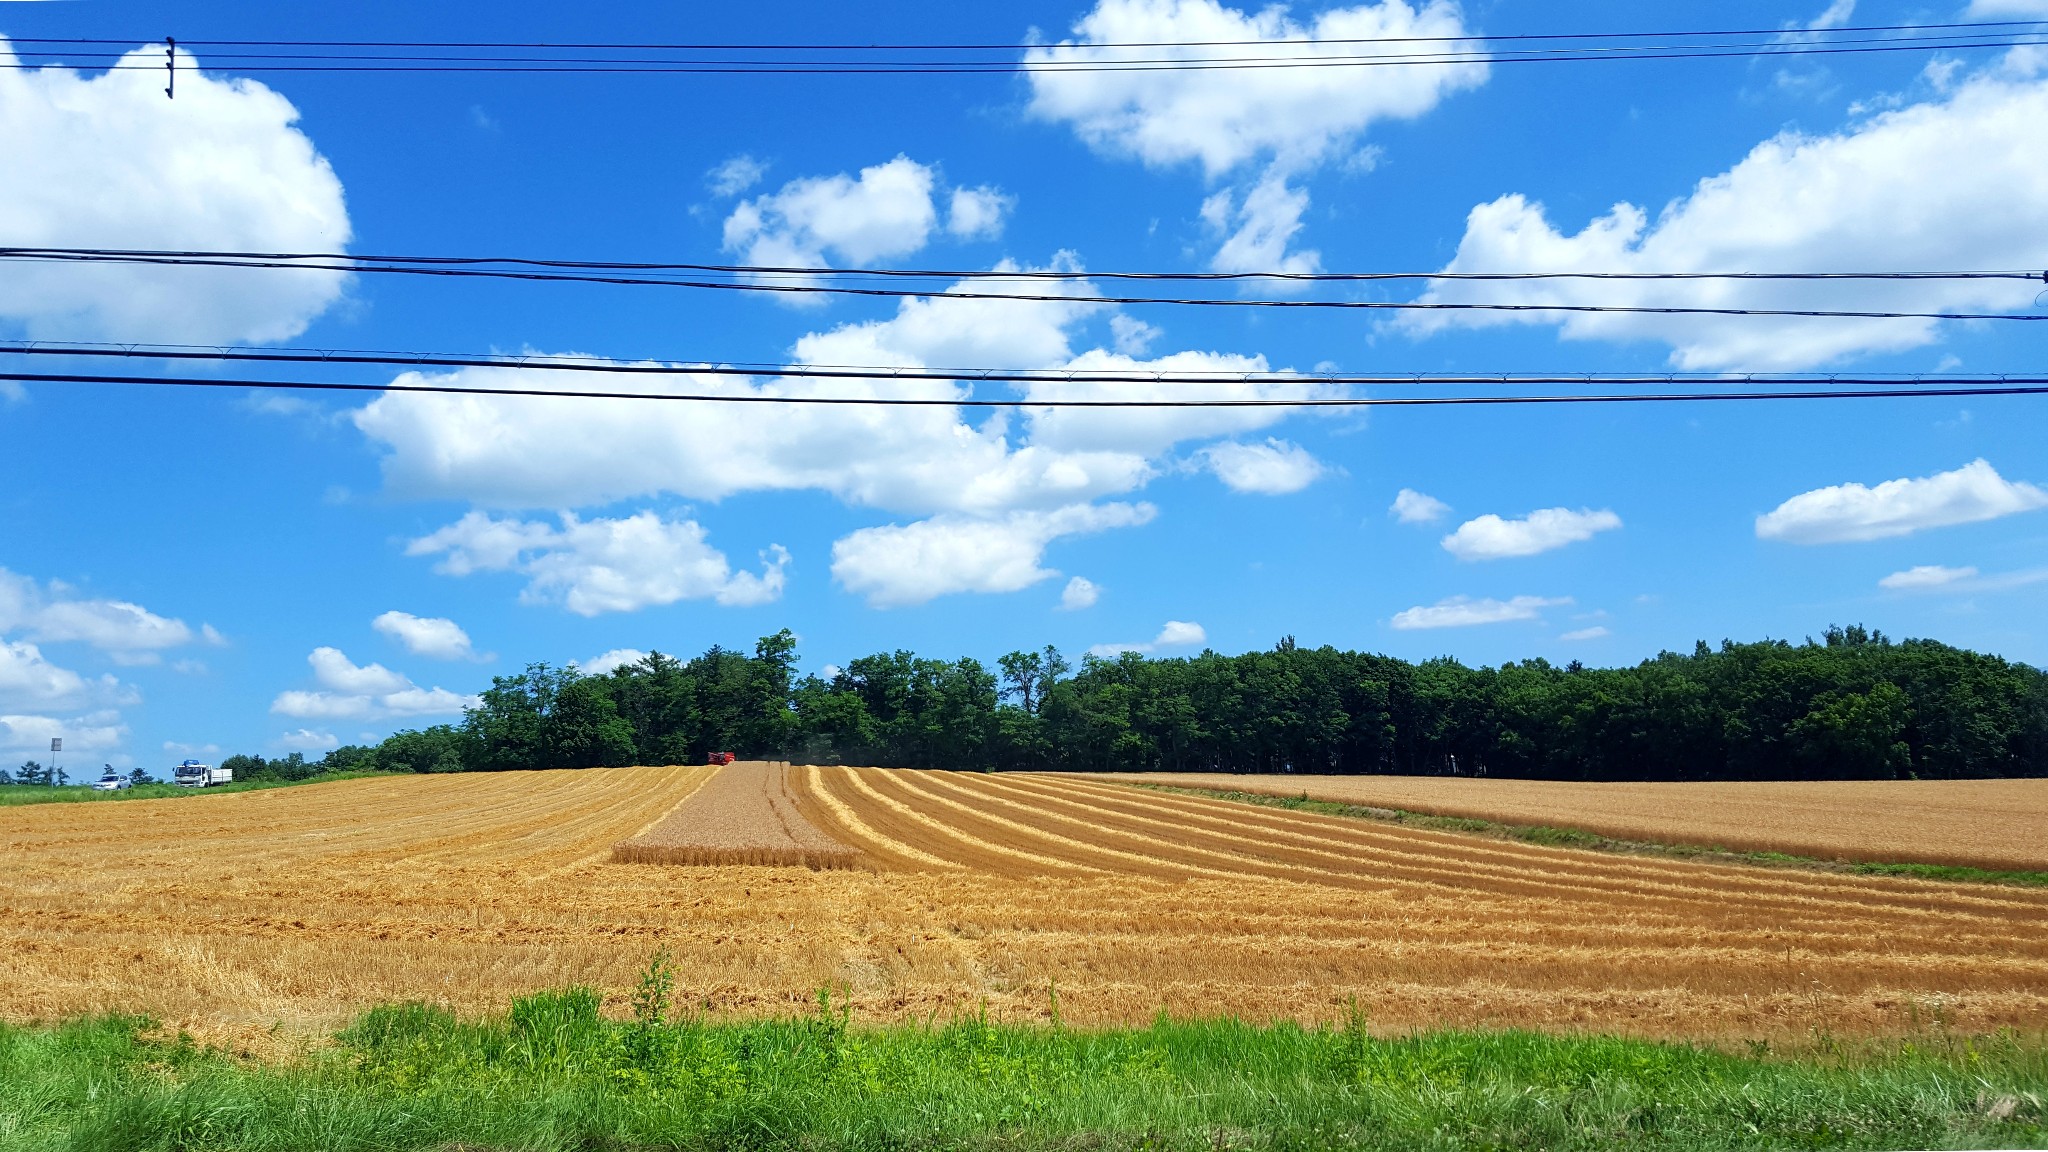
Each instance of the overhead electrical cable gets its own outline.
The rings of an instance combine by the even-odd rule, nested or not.
[[[2048,281],[2048,269],[1784,271],[1534,271],[1212,272],[1038,269],[1003,270],[757,265],[680,262],[610,261],[512,256],[459,256],[340,253],[0,246],[0,259],[156,263],[184,260],[220,260],[260,267],[312,267],[318,270],[358,271],[377,264],[435,266],[506,265],[554,270],[640,271],[820,278],[919,278],[961,280],[1039,281],[1123,280],[1209,282],[1278,281],[1308,283],[1336,283],[1417,280],[1444,281],[1587,280],[1758,280],[1762,281],[1895,280],[1989,280]]]
[[[166,344],[0,341],[0,355],[339,366],[385,366],[416,369],[483,368],[665,377],[694,376],[949,383],[1390,386],[1709,386],[1831,387],[1846,384],[1906,388],[2022,384],[2034,382],[2021,374],[1659,373],[1355,373],[1227,370],[1146,372],[1132,369],[906,367],[804,363],[690,362],[546,354],[474,354],[348,349],[276,348]],[[602,397],[615,393],[574,393]],[[384,385],[361,385],[375,391]]]
[[[388,394],[421,394],[812,406],[1109,409],[1418,407],[1745,401],[1986,397],[2048,394],[2048,376],[1981,377],[1940,387],[1909,390],[1846,379],[1827,389],[1754,390],[1714,392],[1388,396],[1169,399],[1121,398],[1080,400],[1064,398],[887,397],[794,395],[754,393],[618,393],[421,383],[355,383],[296,380],[247,380],[161,376],[0,372],[0,380],[22,383],[120,385],[215,389],[220,388]],[[1579,378],[1559,378],[1560,383],[1576,383]]]
[[[1849,38],[1814,41],[1777,38],[1761,42],[1730,41],[1656,45],[1627,45],[1610,48],[1478,49],[1388,53],[1293,53],[1232,56],[1177,56],[961,61],[937,60],[838,60],[829,62],[733,58],[695,60],[663,57],[526,55],[522,56],[313,52],[208,52],[204,60],[220,68],[267,67],[287,68],[309,64],[408,66],[397,70],[434,70],[442,66],[491,70],[495,66],[546,65],[567,68],[580,65],[647,66],[715,65],[734,68],[834,68],[918,71],[958,68],[1005,71],[1082,71],[1144,67],[1255,65],[1508,62],[1520,58],[1536,59],[1598,53],[1654,58],[1670,53],[1692,53],[1729,49],[1768,51],[1785,54],[1871,45],[1923,49],[1980,46],[1991,34]],[[62,53],[66,60],[118,61],[133,53],[135,49]],[[2029,43],[2048,33],[2047,29],[1996,33],[1999,42]],[[1065,51],[1097,50],[1099,45],[1061,46]],[[1313,46],[1329,47],[1341,42],[1323,41]]]
[[[88,264],[131,264],[393,274],[429,277],[593,284],[785,295],[826,295],[892,299],[963,300],[1082,305],[1145,305],[1379,312],[1474,312],[1673,315],[1784,318],[2030,322],[2048,320],[2048,312],[2028,313],[1957,310],[1836,309],[1538,302],[1330,300],[965,291],[956,288],[894,288],[777,282],[771,276],[805,277],[813,272],[798,270],[754,274],[755,279],[697,280],[545,270],[488,269],[332,256],[327,263],[197,255],[96,255],[45,249],[0,249],[0,259]],[[1889,274],[1892,279],[2035,279],[2033,273],[1900,274]],[[1609,279],[1659,279],[1663,276],[1608,274]],[[1774,279],[1767,274],[1730,274],[1730,278]],[[1443,278],[1508,279],[1508,274]],[[1787,274],[1786,279],[1818,279],[1808,274]],[[996,272],[983,279],[1002,280],[1008,275]],[[1410,273],[1405,279],[1430,278]],[[1670,278],[1710,278],[1697,275]]]
[[[221,71],[241,73],[308,73],[562,75],[817,75],[877,76],[906,75],[1011,75],[1032,73],[1196,71],[1437,66],[1468,64],[1559,63],[1689,60],[1994,49],[2048,44],[2048,38],[2002,39],[1965,42],[1913,43],[1849,47],[1774,45],[1723,50],[1591,55],[1520,56],[1491,53],[1364,59],[1316,59],[1284,58],[1230,63],[1185,60],[1133,63],[887,65],[883,66],[776,64],[465,64],[451,63],[393,64],[343,63],[276,64],[250,61]],[[112,63],[100,71],[162,71],[162,65],[142,63]],[[0,70],[33,71],[52,65],[16,60],[0,64]]]
[[[1013,52],[1056,47],[1132,48],[1137,47],[1209,47],[1427,42],[1434,43],[1575,40],[1622,40],[1646,38],[1815,35],[1875,32],[1909,32],[2034,27],[2048,23],[2042,19],[1908,24],[1849,25],[1823,29],[1748,28],[1680,31],[1472,34],[1452,36],[1399,36],[1348,38],[1282,38],[1243,40],[1109,41],[1080,44],[1050,44],[1043,42],[839,42],[775,42],[771,43],[725,42],[664,43],[656,42],[294,40],[214,40],[185,38],[181,43],[213,47],[332,47],[475,49],[664,50],[669,51],[922,51],[957,50]],[[14,37],[16,43],[99,45],[131,44],[135,39]]]
[[[186,48],[207,47],[207,59],[224,70],[247,72],[361,72],[766,74],[1054,74],[1070,72],[1408,66],[1683,59],[2005,48],[2048,42],[2048,21],[2002,21],[1920,25],[1874,25],[1830,29],[1364,38],[1313,40],[1069,43],[1045,45],[710,45],[380,42],[372,41],[183,41]],[[131,40],[23,39],[30,55],[103,63],[114,69],[157,69],[156,63],[124,62]],[[935,52],[1004,52],[1009,59],[935,59],[915,54]],[[1179,51],[1153,56],[1102,55],[1128,49],[1171,49]],[[871,58],[807,58],[800,54],[894,53]],[[1259,54],[1188,54],[1218,48],[1259,48]],[[571,56],[566,52],[669,53],[652,56]],[[1414,45],[1402,51],[1360,52],[1357,47]],[[766,52],[766,59],[718,55],[735,51]],[[21,69],[45,66],[18,59],[0,67]],[[523,55],[477,55],[508,50]]]

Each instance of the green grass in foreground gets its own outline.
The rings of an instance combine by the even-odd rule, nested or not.
[[[0,807],[56,803],[84,803],[123,800],[158,799],[236,793],[377,776],[398,775],[393,773],[354,771],[325,773],[294,781],[271,779],[242,781],[205,788],[190,788],[168,783],[152,783],[114,791],[98,791],[85,786],[48,787],[15,785],[0,787]]]
[[[1097,1032],[963,1020],[939,1026],[859,1028],[825,1006],[811,1018],[747,1023],[659,1022],[662,977],[644,981],[635,1022],[601,1019],[596,994],[579,989],[519,999],[505,1018],[467,1021],[419,1004],[373,1010],[342,1034],[336,1046],[270,1065],[153,1033],[145,1020],[109,1016],[43,1028],[0,1027],[0,1148],[115,1150],[703,1149],[718,1152],[908,1148],[1033,1149],[1688,1149],[2039,1147],[2048,1137],[2048,1049],[2038,1039],[1934,1037],[1849,1051],[1833,1046],[1805,1055],[1773,1055],[1760,1043],[1747,1055],[1617,1038],[1450,1032],[1373,1039],[1358,1025],[1324,1029],[1162,1019],[1147,1029]]]
[[[1617,853],[1684,858],[1716,863],[1795,868],[1841,873],[1896,876],[1932,880],[2026,886],[2048,886],[2048,872],[1991,870],[1968,867],[1912,863],[1841,862],[1781,853],[1736,851],[1725,848],[1620,839],[1576,829],[1534,825],[1520,825],[1463,817],[1439,816],[1388,808],[1225,790],[1183,788],[1140,783],[1133,786],[1160,791],[1350,818],[1369,819],[1437,830],[1467,833],[1553,846]]]

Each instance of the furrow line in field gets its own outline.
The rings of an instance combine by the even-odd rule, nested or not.
[[[1267,812],[1245,803],[1144,791],[1116,783],[1077,780],[1086,791],[1143,795],[1155,804],[1177,812],[1213,816],[1217,804],[1241,811],[1243,824],[1287,833],[1304,824],[1356,837],[1371,850],[1450,862],[1460,866],[1506,868],[1525,874],[1536,871],[1573,873],[1586,878],[1580,886],[1603,891],[1624,884],[1668,894],[1673,886],[1719,906],[1732,899],[1771,909],[1794,907],[1809,913],[1819,907],[1906,909],[1947,917],[2033,920],[2048,931],[2048,895],[1985,887],[1959,890],[1954,885],[1826,873],[1738,867],[1691,861],[1667,861],[1536,845],[1511,845],[1473,835],[1391,826],[1384,831],[1347,828],[1343,818],[1313,813]],[[1052,784],[1052,776],[1032,774],[1033,783]]]
[[[1617,863],[1611,856],[1596,860],[1578,858],[1562,864],[1557,850],[1548,847],[1490,840],[1461,833],[1388,824],[1380,825],[1317,813],[1264,809],[1248,803],[1170,793],[1084,777],[1068,779],[1050,773],[1017,774],[1019,778],[1087,790],[1096,795],[1142,796],[1150,804],[1176,811],[1214,813],[1218,804],[1230,805],[1235,823],[1285,831],[1314,826],[1346,843],[1374,850],[1395,851],[1418,859],[1465,863],[1476,856],[1500,862],[1502,866],[1517,867],[1533,863],[1553,863],[1567,869],[1599,874],[1612,871]],[[1675,875],[1686,875],[1697,870],[1689,864],[1644,859],[1618,862],[1628,867],[1646,866]]]
[[[1953,908],[1929,907],[1924,897],[1909,902],[1855,903],[1809,899],[1794,894],[1779,902],[1750,896],[1731,898],[1718,895],[1711,889],[1689,888],[1674,896],[1642,885],[1585,895],[1586,884],[1572,885],[1578,893],[1561,898],[1553,881],[1528,894],[1543,900],[1560,922],[1617,907],[1616,897],[1623,897],[1633,919],[1655,912],[1669,924],[1695,923],[1703,910],[1725,925],[1732,913],[1748,913],[1752,929],[1782,930],[1795,923],[1803,932],[1850,941],[1867,938],[1875,926],[1910,940],[1978,938],[1981,934],[1987,946],[2013,943],[2013,922],[2004,918],[1960,913]],[[1448,886],[1461,891],[1493,891],[1511,896],[1520,885],[1449,883],[1437,872],[1424,873],[1418,880],[1404,868],[1413,883],[1437,889]],[[1517,914],[1530,915],[1535,909],[1522,896],[1514,906]],[[1776,876],[1780,883],[1810,879],[1795,873],[1795,878]],[[1195,801],[1199,805],[1227,806],[1226,801]],[[2048,942],[2048,937],[2035,932],[2036,942]],[[1032,787],[1012,776],[1015,786]],[[1700,868],[1700,873],[1711,875],[1716,869]],[[1179,805],[1178,815],[1192,815]]]
[[[973,773],[973,783],[966,783],[967,774],[934,772],[923,774],[925,782],[959,796],[966,796],[1040,819],[1041,824],[1026,825],[1035,835],[1079,846],[1086,846],[1113,857],[1182,869],[1213,878],[1239,878],[1305,882],[1298,870],[1229,853],[1193,847],[1154,836],[1125,831],[1114,840],[1131,844],[1131,849],[1112,844],[1097,824],[1060,815],[1041,805],[1019,803],[992,789],[983,775]],[[1051,830],[1044,823],[1057,824],[1079,833],[1075,837]],[[1345,887],[1361,887],[1365,884],[1331,873]],[[984,818],[1003,819],[985,811]]]
[[[428,777],[427,786],[389,806],[389,818],[377,821],[376,835],[349,835],[345,851],[349,855],[377,855],[402,846],[412,853],[426,853],[482,835],[493,835],[508,825],[544,821],[560,812],[565,782],[553,773],[521,773],[525,780],[509,779],[514,773],[494,774],[472,784],[468,779]],[[357,804],[378,802],[378,796],[359,797]],[[336,814],[347,818],[345,809]]]
[[[608,809],[607,797],[593,789],[555,780],[534,781],[528,792],[501,804],[489,804],[486,797],[450,798],[451,802],[478,803],[478,809],[463,819],[451,819],[442,834],[409,843],[409,855],[420,859],[463,854],[480,842],[513,854],[536,836],[550,843],[588,820],[594,812]]]
[[[708,784],[715,772],[708,767],[676,768],[644,783],[636,782],[632,788],[620,787],[618,796],[608,804],[593,804],[583,816],[551,826],[545,825],[519,838],[516,843],[535,841],[542,843],[574,841],[580,844],[595,844],[649,831]]]
[[[401,782],[370,780],[307,785],[301,797],[299,788],[172,800],[131,802],[158,806],[147,815],[176,824],[182,830],[182,842],[134,844],[135,854],[175,857],[184,851],[183,843],[199,839],[226,852],[260,859],[291,859],[330,856],[418,837],[392,836],[382,827],[385,814],[408,827],[415,822],[430,827],[427,815],[407,816],[408,804],[395,807],[366,802],[361,785],[373,786]],[[95,826],[96,837],[65,836],[60,824],[57,835],[45,837],[37,848],[44,852],[80,849],[105,840],[104,828]],[[378,813],[377,835],[363,831],[365,809]],[[74,817],[92,818],[97,813],[76,813]]]
[[[400,849],[409,862],[514,864],[515,858],[529,868],[534,860],[591,845],[622,819],[644,822],[644,816],[666,799],[667,785],[689,769],[629,768],[516,774],[527,779],[495,779],[485,788],[435,788],[421,798],[436,801],[417,817],[400,821],[413,834],[381,837],[374,844],[351,840],[348,857],[379,860]],[[437,806],[441,819],[432,819]]]
[[[675,783],[675,801],[633,832],[634,836],[644,835],[660,824],[666,817],[698,791],[715,773],[714,766],[693,766],[687,770],[687,774]]]
[[[646,770],[586,770],[596,772],[635,772],[635,778],[612,777],[578,792],[590,797],[562,820],[534,822],[515,835],[498,834],[491,841],[441,853],[439,858],[452,863],[513,862],[515,857],[522,870],[533,870],[543,861],[553,862],[558,869],[571,870],[606,859],[612,844],[628,831],[650,826],[646,818],[652,814],[656,823],[697,791],[693,786],[676,804],[665,803],[674,793],[674,784],[701,772],[698,786],[711,775],[709,771],[678,768],[655,774]]]
[[[960,869],[962,865],[920,850],[899,837],[886,834],[864,819],[831,791],[824,781],[821,768],[807,765],[803,770],[804,793],[823,811],[820,815],[850,839],[857,841],[870,853],[878,857],[893,857],[916,864],[947,869]]]
[[[1410,886],[1416,881],[1370,872],[1356,858],[1318,847],[1276,845],[1267,839],[1204,828],[1160,818],[1156,813],[1137,812],[1060,795],[1055,789],[1019,785],[999,777],[977,778],[973,787],[1022,797],[1021,807],[1089,829],[1120,834],[1167,846],[1170,850],[1203,852],[1279,872],[1272,877],[1390,893]]]
[[[900,788],[916,797],[920,794],[906,786],[900,770],[847,768],[838,770],[860,795],[947,840],[962,845],[970,855],[995,858],[983,869],[1001,875],[1016,871],[1012,860],[1059,872],[1076,872],[1098,875],[1115,871],[1094,864],[1046,855],[977,835],[959,823],[943,821],[889,792]],[[962,809],[970,822],[979,817],[970,809]],[[942,801],[958,810],[963,806]],[[975,866],[971,860],[961,862],[971,867]]]
[[[531,774],[522,788],[505,788],[515,781],[503,781],[501,787],[471,795],[441,797],[443,818],[427,836],[387,837],[383,843],[359,845],[356,854],[378,854],[402,846],[410,860],[445,862],[472,855],[479,843],[490,847],[492,856],[508,856],[511,842],[539,832],[550,842],[557,842],[570,830],[587,822],[592,808],[605,809],[608,800],[595,777],[585,780],[565,779],[549,774]],[[645,788],[645,781],[634,779],[635,793]]]
[[[1385,858],[1388,854],[1375,850],[1370,854],[1383,859],[1366,861],[1321,850],[1305,849],[1322,862],[1334,861],[1343,867],[1333,874],[1355,881],[1368,878],[1381,890],[1405,889],[1464,894],[1480,892],[1517,901],[1516,908],[1527,911],[1530,900],[1539,900],[1556,910],[1559,919],[1584,914],[1585,909],[1611,906],[1615,895],[1644,896],[1642,891],[1577,883],[1567,884],[1535,874],[1486,867],[1477,878],[1457,861],[1426,857],[1426,867]],[[1093,826],[1140,827],[1171,832],[1182,837],[1207,836],[1237,845],[1250,844],[1254,856],[1275,851],[1266,839],[1219,832],[1199,832],[1150,812],[1116,811],[1022,785],[1038,805],[1075,807],[1088,815],[1078,822]],[[1721,910],[1713,901],[1690,891],[1679,897],[1650,894],[1666,914],[1695,911],[1702,904]],[[1325,866],[1314,869],[1328,874],[1333,870]]]
[[[1118,848],[1062,834],[1008,818],[953,798],[964,795],[974,799],[988,799],[947,786],[944,779],[953,773],[911,770],[894,773],[884,778],[894,786],[963,814],[969,821],[990,824],[1026,838],[1026,842],[1038,841],[1089,857],[1124,862],[1104,870],[1119,873],[1137,872],[1181,880],[1191,875],[1229,879],[1259,878],[1238,872],[1182,862]],[[995,801],[1015,810],[1018,805]]]
[[[2030,870],[2048,867],[2038,830],[2048,818],[2048,782],[2032,779],[1896,781],[1650,782],[1625,783],[1385,776],[1289,776],[1186,773],[1132,774],[1093,774],[1104,780],[1255,792],[1285,797],[1309,794],[1319,799],[1510,823],[1565,826],[1621,839],[1682,843],[1744,851],[1786,852],[1800,856]]]
[[[1387,848],[1386,837],[1369,844],[1349,843],[1311,836],[1289,827],[1284,816],[1277,821],[1258,820],[1234,827],[1240,833],[1250,830],[1273,836],[1300,836],[1326,845],[1336,843],[1373,856],[1396,877],[1422,883],[1513,894],[1530,894],[1594,904],[1609,902],[1617,895],[1645,896],[1663,905],[1691,908],[1704,903],[1724,912],[1727,898],[1694,884],[1677,886],[1627,879],[1608,880],[1586,873],[1605,860],[1594,860],[1565,871],[1509,865]],[[1158,805],[1183,819],[1215,824],[1225,811],[1239,807],[1227,801],[1192,800],[1188,802]],[[1142,809],[1152,796],[1108,785],[1117,795],[1103,795],[1103,802]],[[1747,902],[1761,911],[1786,912],[1787,903],[1750,898]],[[1053,790],[1058,786],[1041,778],[1019,786]],[[1237,822],[1221,819],[1227,828]],[[1319,821],[1310,826],[1329,827]],[[1540,857],[1533,863],[1549,863]]]

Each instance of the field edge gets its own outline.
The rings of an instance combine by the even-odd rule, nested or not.
[[[1614,837],[1579,828],[1509,822],[1257,792],[1196,788],[1118,780],[1111,782],[1138,789],[1472,835],[1561,848],[1572,848],[1614,854],[1690,860],[1708,864],[1785,869],[1850,875],[1885,876],[1953,883],[1973,883],[2026,888],[2048,887],[2048,871],[2004,870],[1916,862],[1842,861],[1775,852],[1750,852],[1709,846]]]

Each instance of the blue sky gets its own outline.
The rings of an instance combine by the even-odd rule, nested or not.
[[[530,660],[586,662],[623,649],[690,653],[792,627],[809,670],[887,648],[990,658],[1017,647],[1144,646],[1164,654],[1260,649],[1283,637],[1402,655],[1627,663],[1704,638],[1806,637],[1837,621],[2048,661],[2048,405],[2038,399],[1473,409],[1332,414],[1011,414],[304,397],[33,385],[0,395],[0,756],[22,758],[65,735],[68,766],[163,766],[187,754],[323,749],[457,716],[464,697]],[[247,85],[201,55],[170,103],[154,77],[28,70],[0,79],[0,243],[867,265],[1182,270],[1778,270],[2048,266],[2048,60],[2022,51],[1745,61],[1094,77],[271,76]],[[676,362],[1031,367],[1108,364],[1381,372],[1710,370],[2039,371],[2047,338],[2033,325],[1655,319],[1440,327],[1343,314],[1061,304],[847,300],[799,307],[745,294],[175,269],[61,270],[0,268],[0,338],[588,354]],[[451,6],[78,3],[0,3],[0,35],[207,39],[1064,42],[1655,29],[2048,17],[2039,0],[1901,4],[1305,4],[1263,13],[1203,0],[971,5]],[[1823,304],[2043,310],[2034,286],[1846,287],[1800,297]],[[1709,288],[1540,288],[1548,301],[1700,302]],[[1735,288],[1734,303],[1782,306],[1782,289]]]

